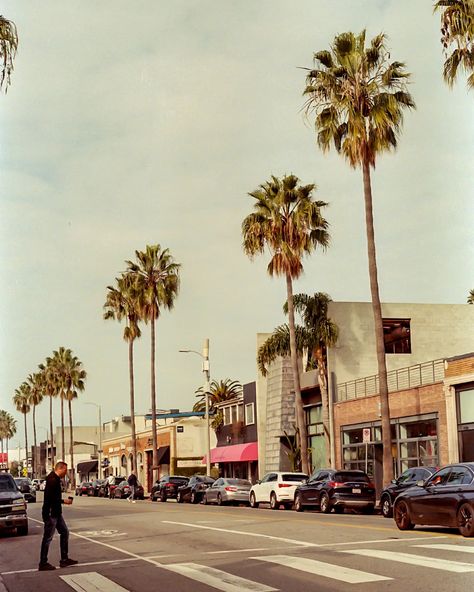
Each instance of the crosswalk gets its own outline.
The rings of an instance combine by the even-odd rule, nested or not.
[[[308,574],[313,584],[318,578],[343,582],[350,585],[400,579],[406,575],[406,569],[392,568],[400,565],[429,569],[437,573],[442,571],[454,574],[465,574],[474,572],[474,562],[469,563],[470,555],[474,554],[474,546],[467,544],[412,544],[408,552],[381,549],[367,548],[335,551],[330,554],[330,563],[297,554],[263,555],[247,557],[244,562],[256,562],[257,568],[252,573],[258,574],[255,581],[232,573],[206,565],[192,562],[163,564],[157,564],[156,567],[179,575],[185,578],[208,586],[210,590],[219,590],[223,592],[277,592],[283,588],[274,587],[275,571],[272,576],[273,585],[264,582],[267,572],[258,568],[259,564],[278,566],[278,575],[288,577],[296,572]],[[96,572],[88,572],[60,576],[62,581],[77,592],[131,592],[118,583]],[[348,567],[341,564],[351,555],[370,559],[370,566],[374,573]],[[441,552],[445,555],[456,553],[456,560],[439,557]],[[458,561],[459,556],[467,561]],[[392,569],[386,573],[387,565]],[[428,548],[432,553],[427,553]]]

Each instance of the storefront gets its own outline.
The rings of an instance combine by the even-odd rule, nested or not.
[[[252,442],[226,446],[221,446],[211,449],[211,464],[218,464],[219,470],[219,476],[232,478],[249,479],[253,484],[258,478],[258,442]],[[206,463],[206,458],[204,458],[202,463]]]

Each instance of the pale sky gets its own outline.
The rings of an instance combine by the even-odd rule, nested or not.
[[[294,284],[295,293],[325,291],[336,301],[366,301],[370,300],[361,171],[352,171],[338,154],[323,155],[316,146],[314,128],[301,114],[305,74],[299,67],[311,67],[313,52],[327,48],[337,33],[366,29],[369,39],[383,30],[389,37],[392,59],[405,62],[413,76],[410,88],[418,110],[407,114],[397,153],[380,157],[373,175],[374,209],[381,298],[387,302],[463,303],[474,284],[472,161],[474,152],[473,90],[469,94],[462,77],[452,91],[443,83],[439,15],[432,15],[432,2],[405,0],[233,0],[41,0],[4,0],[0,11],[18,26],[20,45],[8,94],[0,96],[0,225],[1,300],[0,407],[15,412],[11,400],[15,389],[58,346],[69,347],[83,362],[88,375],[86,390],[73,406],[76,424],[95,424],[97,411],[83,401],[101,403],[103,420],[129,412],[128,355],[120,324],[101,319],[106,290],[137,249],[159,242],[182,264],[180,293],[173,311],[164,312],[157,325],[157,407],[189,410],[195,402],[194,390],[203,382],[199,357],[178,353],[179,348],[201,350],[203,338],[210,338],[211,379],[256,380],[256,333],[268,332],[285,320],[281,309],[286,296],[284,280],[267,276],[268,254],[252,262],[242,253],[240,224],[254,204],[247,194],[272,175],[295,174],[305,183],[317,183],[317,198],[330,203],[323,213],[330,223],[331,247],[305,261],[305,275]],[[149,327],[135,347],[137,413],[150,410]],[[48,402],[38,408],[38,425],[48,426]],[[17,412],[19,438],[23,438],[22,417]]]

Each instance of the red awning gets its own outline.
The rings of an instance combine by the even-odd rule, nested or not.
[[[228,446],[222,446],[211,449],[211,463],[230,462],[245,462],[258,460],[258,442],[253,442],[251,443],[247,443]],[[206,463],[206,455],[201,462]]]

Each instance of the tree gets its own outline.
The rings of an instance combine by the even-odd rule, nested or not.
[[[55,464],[55,445],[53,427],[53,398],[57,397],[60,391],[60,387],[54,361],[51,357],[47,357],[45,363],[39,364],[39,368],[44,392],[49,398],[50,440],[51,452],[50,459],[51,457],[51,467],[53,468]]]
[[[117,288],[110,286],[107,287],[106,301],[104,305],[104,319],[112,319],[120,322],[125,318],[126,324],[123,335],[123,339],[128,343],[130,397],[131,426],[132,434],[133,460],[135,467],[137,462],[137,446],[135,420],[134,368],[133,348],[135,339],[140,338],[141,332],[138,323],[140,319],[140,302],[133,277],[129,275],[124,275],[116,280]]]
[[[282,275],[286,278],[290,340],[290,350],[295,394],[296,422],[300,438],[302,470],[309,473],[309,464],[306,444],[307,440],[307,431],[301,394],[296,343],[293,298],[293,281],[303,274],[303,257],[310,254],[319,246],[325,249],[329,243],[328,223],[321,214],[321,209],[327,205],[324,201],[312,201],[312,195],[316,185],[299,185],[299,179],[292,174],[279,179],[275,176],[248,195],[255,199],[254,211],[245,218],[242,224],[243,246],[244,252],[252,259],[255,255],[264,253],[266,247],[270,251],[271,257],[267,270],[270,276]]]
[[[211,426],[215,431],[219,430],[223,422],[223,417],[221,412],[217,410],[217,404],[234,399],[242,394],[242,386],[239,381],[235,381],[228,379],[218,381],[214,380],[211,381],[208,393],[209,403],[209,414],[213,416]],[[195,391],[200,400],[193,405],[193,411],[201,412],[205,411],[206,405],[205,401],[206,393],[202,385]]]
[[[469,293],[469,295],[467,299],[467,303],[470,304],[474,304],[474,289],[471,289]]]
[[[467,85],[469,89],[474,88],[474,0],[440,0],[434,4],[434,11],[441,11],[441,39],[446,59],[444,64],[443,75],[445,82],[452,88],[457,77],[459,70],[463,70],[468,76]]]
[[[12,22],[0,15],[0,59],[1,63],[0,84],[0,91],[4,88],[6,93],[11,81],[11,73],[14,68],[13,63],[18,47],[18,37],[16,25]]]
[[[28,441],[27,420],[26,416],[30,411],[30,403],[29,403],[31,392],[30,386],[24,381],[15,391],[13,402],[15,406],[17,411],[23,414],[24,418],[25,441],[25,445],[26,465],[28,465]]]
[[[33,412],[32,416],[33,420],[34,452],[33,459],[33,474],[36,478],[37,466],[37,448],[36,425],[36,407],[42,402],[43,398],[41,375],[40,373],[36,373],[28,375],[27,382],[30,386],[30,396],[29,403],[33,408]]]
[[[156,420],[155,351],[156,347],[155,322],[159,317],[163,309],[172,310],[174,303],[179,291],[179,274],[180,264],[175,263],[169,249],[161,249],[160,245],[147,245],[145,251],[135,251],[136,262],[127,261],[127,274],[133,282],[140,302],[141,316],[146,323],[150,322],[151,330],[151,409],[152,413],[153,471],[153,482],[158,478],[158,466]]]
[[[16,420],[11,416],[11,414],[4,410],[0,410],[0,437],[2,454],[5,450],[8,454],[8,442],[15,434],[17,430],[16,424]],[[6,446],[4,449],[4,440],[6,440]]]
[[[385,35],[379,33],[366,48],[366,35],[364,30],[357,36],[350,32],[337,35],[330,49],[317,52],[314,56],[314,68],[308,71],[304,95],[308,98],[305,106],[307,114],[314,113],[318,145],[324,152],[329,150],[332,143],[353,168],[361,167],[363,175],[367,243],[371,296],[374,320],[381,409],[383,449],[383,479],[386,484],[394,476],[391,449],[390,417],[382,317],[378,283],[372,201],[371,176],[370,167],[375,168],[376,159],[379,154],[396,148],[403,121],[403,111],[415,107],[413,99],[406,89],[410,75],[402,62],[395,61],[391,62]]]

